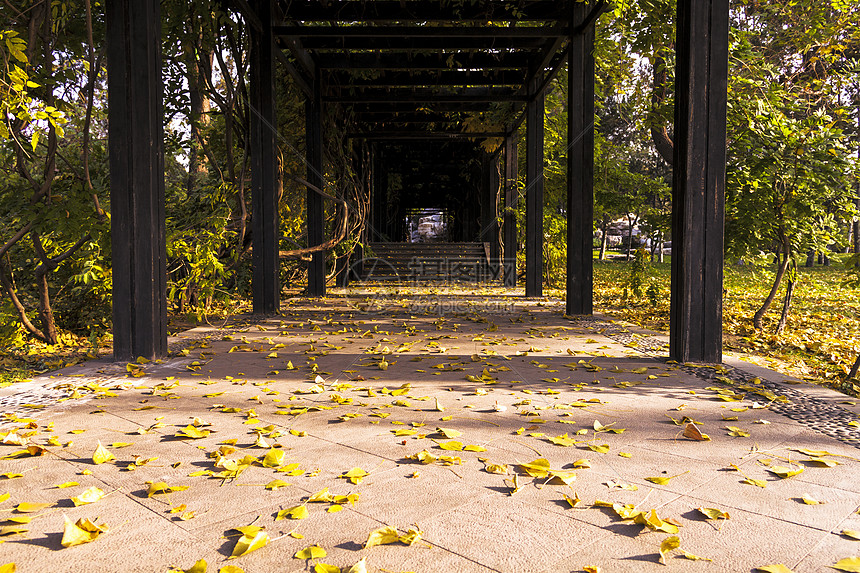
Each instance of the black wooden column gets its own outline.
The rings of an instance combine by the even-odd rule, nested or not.
[[[722,357],[722,296],[723,274],[724,193],[726,154],[726,111],[728,52],[729,0],[679,0],[677,16],[673,197],[672,251],[672,284],[670,326],[670,356],[677,361],[721,362]]]
[[[582,33],[572,36],[569,44],[568,77],[567,239],[566,315],[590,315],[593,310],[593,258],[592,254],[593,232],[594,98],[594,26],[588,26]],[[584,22],[589,13],[590,6],[578,2],[572,9],[571,30],[575,29]]]
[[[166,260],[161,53],[160,1],[156,0],[109,0],[106,4],[106,41],[108,60],[108,137],[110,176],[114,360],[126,360],[141,356],[152,359],[167,354],[166,303]]]
[[[250,25],[250,155],[252,216],[253,264],[252,289],[254,314],[268,314],[276,312],[279,308],[280,285],[279,278],[279,220],[277,179],[275,154],[276,148],[276,120],[274,104],[274,66],[271,28],[272,17],[270,0],[254,0],[253,5],[262,26],[261,30]]]
[[[322,117],[321,87],[318,73],[313,85],[313,97],[306,99],[306,142],[307,164],[307,178],[310,183],[320,189],[324,188],[323,165]],[[325,219],[323,197],[311,188],[307,190],[307,220],[308,246],[315,246],[323,243]],[[324,296],[326,291],[325,278],[325,252],[318,252],[313,254],[311,260],[308,264],[308,287],[307,294],[311,296]]]
[[[537,72],[529,87],[530,99],[527,104],[526,161],[526,274],[525,297],[542,297],[543,245],[543,201],[544,179],[544,93],[538,92],[542,79],[542,73]]]
[[[516,260],[517,256],[517,207],[518,199],[517,176],[518,172],[517,149],[517,143],[515,133],[510,133],[506,136],[504,153],[505,161],[505,208],[503,224],[504,264],[504,287],[515,287],[517,282]]]
[[[498,266],[499,248],[499,237],[497,192],[499,183],[498,172],[498,162],[499,158],[498,154],[482,153],[481,167],[482,171],[480,197],[480,219],[481,223],[480,236],[481,241],[489,244],[489,263],[494,269]]]

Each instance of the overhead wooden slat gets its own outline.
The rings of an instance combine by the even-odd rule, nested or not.
[[[379,87],[416,86],[516,86],[522,85],[525,75],[522,70],[487,70],[473,71],[469,70],[403,71],[389,71],[373,77],[364,77],[345,71],[329,72],[329,82],[336,85],[352,87],[374,86]]]
[[[424,37],[411,35],[407,36],[389,37],[366,36],[362,37],[325,37],[303,36],[281,36],[300,38],[305,48],[311,50],[399,50],[403,51],[418,50],[487,50],[497,49],[502,50],[536,49],[544,46],[547,41],[546,37],[509,37],[501,34],[497,36],[481,37]]]
[[[479,70],[506,69],[514,70],[528,68],[531,59],[528,53],[456,53],[440,51],[436,53],[410,53],[406,52],[337,54],[327,53],[319,54],[316,63],[320,69],[339,69],[356,70],[360,69],[379,70],[419,70],[423,69],[448,70],[458,69]]]
[[[323,101],[345,103],[406,102],[436,102],[455,103],[525,101],[526,97],[518,94],[516,90],[509,88],[471,88],[443,91],[428,88],[408,89],[386,88],[368,88],[350,93],[323,96]]]
[[[449,39],[464,38],[490,39],[501,38],[543,38],[568,36],[569,28],[562,26],[519,27],[515,26],[427,26],[423,25],[403,26],[328,26],[287,25],[273,27],[273,35],[295,36],[305,39],[312,38],[316,39],[327,38],[331,39],[344,38],[394,38],[398,39],[406,37],[419,38],[445,38]]]
[[[362,21],[543,21],[565,19],[574,0],[537,0],[526,3],[507,0],[487,0],[465,3],[448,3],[390,0],[376,0],[371,2],[343,0],[331,0],[325,3],[315,0],[280,0],[285,16],[295,20],[356,22]]]

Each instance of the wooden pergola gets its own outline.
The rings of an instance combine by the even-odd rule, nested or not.
[[[231,0],[247,22],[251,36],[250,77],[253,264],[253,312],[269,314],[279,310],[279,237],[274,90],[275,61],[280,61],[306,95],[307,205],[308,246],[325,243],[323,198],[311,186],[323,187],[323,106],[343,106],[360,127],[347,136],[363,141],[471,137],[502,137],[504,204],[512,207],[518,198],[516,133],[523,122],[526,130],[525,296],[542,296],[544,92],[567,61],[568,89],[567,271],[566,314],[592,314],[594,23],[607,6],[604,0],[479,0],[465,4],[435,0]],[[166,355],[166,262],[159,0],[110,0],[106,4],[113,257],[114,359]],[[729,0],[679,0],[677,12],[670,357],[682,361],[721,362],[723,233]],[[459,113],[486,111],[507,108],[511,121],[500,130],[464,133]],[[514,286],[517,220],[512,208],[504,210],[503,243],[506,285]],[[308,266],[308,294],[325,295],[325,252],[316,252]]]

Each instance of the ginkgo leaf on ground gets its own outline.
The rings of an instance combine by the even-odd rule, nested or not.
[[[256,532],[252,531],[242,533],[244,534],[239,539],[234,547],[230,559],[240,557],[264,546],[268,543],[269,539],[268,533],[262,530],[257,530]]]
[[[155,495],[169,494],[170,493],[187,490],[191,486],[170,486],[164,482],[148,482],[147,496],[152,497]]]
[[[683,435],[685,437],[691,439],[695,441],[710,441],[710,437],[706,434],[702,433],[696,425],[692,423],[687,423],[684,430]]]
[[[695,555],[682,550],[682,556],[687,559],[689,560],[698,561],[706,561],[711,562],[714,560],[712,559]]]
[[[754,571],[765,573],[792,573],[792,570],[782,564],[775,564],[773,565],[768,565],[760,567],[755,568]]]
[[[208,565],[205,559],[200,559],[192,565],[189,569],[185,569],[180,572],[182,573],[207,573]]]
[[[399,535],[397,529],[391,526],[385,526],[372,531],[369,535],[365,545],[365,549],[380,545],[395,543],[399,541]]]
[[[659,550],[660,554],[659,561],[662,564],[666,565],[665,559],[668,554],[672,551],[680,547],[680,542],[679,537],[674,535],[664,539],[661,544]]]
[[[11,562],[6,564],[0,565],[0,573],[16,573],[17,568],[15,563]]]
[[[860,573],[860,557],[853,556],[851,557],[843,558],[836,563],[830,566],[831,567],[838,570],[853,573]]]
[[[20,513],[34,513],[42,510],[52,506],[52,503],[42,503],[20,502],[15,508],[16,511]]]
[[[303,560],[316,559],[323,558],[327,556],[326,550],[321,547],[317,545],[313,545],[301,550],[294,554],[294,558]]]
[[[804,471],[804,468],[801,466],[793,466],[789,467],[781,466],[773,466],[767,469],[768,471],[776,475],[781,478],[786,479],[798,475]]]
[[[286,453],[283,449],[273,448],[266,453],[261,462],[263,467],[272,468],[276,468],[283,465]]]
[[[807,505],[820,505],[825,503],[825,502],[818,500],[814,498],[808,494],[803,494],[799,499],[799,501]]]
[[[93,503],[99,500],[106,495],[104,491],[97,487],[91,487],[86,490],[77,496],[70,499],[76,507],[77,506]]]
[[[340,476],[342,478],[347,479],[350,483],[355,484],[360,484],[365,477],[369,475],[369,473],[359,467],[354,467]]]
[[[175,436],[180,438],[201,439],[210,436],[211,430],[204,428],[195,427],[194,425],[189,425],[176,432]]]
[[[647,481],[654,483],[658,485],[664,485],[668,484],[671,480],[684,474],[689,473],[689,470],[673,476],[653,477],[649,477],[643,478]]]
[[[579,497],[578,494],[574,493],[574,497],[572,498],[564,493],[563,496],[564,498],[570,506],[570,507],[575,508],[580,505],[582,501]]]
[[[278,511],[275,521],[286,519],[287,518],[295,520],[304,519],[309,516],[309,511],[305,505],[300,505]]]
[[[724,512],[720,510],[715,508],[710,508],[700,507],[696,509],[705,516],[709,519],[717,520],[724,519],[730,519],[730,516],[728,512]]]
[[[265,485],[265,489],[275,491],[282,488],[287,487],[292,484],[283,480],[277,479],[269,482]]]
[[[61,541],[61,545],[66,548],[82,544],[91,542],[98,538],[102,533],[108,531],[105,526],[96,525],[93,521],[85,518],[78,519],[77,522],[72,522],[68,517],[64,515],[65,523],[63,534]]]
[[[93,464],[102,464],[116,459],[114,455],[111,453],[98,441],[97,443],[97,447],[92,456]]]
[[[346,573],[367,573],[366,562],[366,557],[363,557],[349,569]]]
[[[316,563],[313,568],[314,573],[341,573],[341,568],[336,566],[323,563]]]
[[[459,431],[451,429],[447,429],[438,427],[437,426],[436,431],[445,438],[450,440],[451,439],[461,436],[463,433]]]
[[[860,541],[860,530],[843,529],[841,532],[841,535]]]
[[[518,464],[521,469],[530,476],[539,479],[547,477],[550,467],[549,461],[542,458],[540,458],[528,463],[522,463]]]
[[[233,565],[226,565],[218,569],[218,573],[245,573],[243,569]]]
[[[439,444],[439,447],[444,450],[453,451],[463,451],[463,445],[460,441],[453,441],[444,442]]]

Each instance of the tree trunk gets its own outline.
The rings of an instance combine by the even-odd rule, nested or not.
[[[626,256],[625,260],[630,262],[632,249],[633,232],[633,228],[638,220],[638,215],[632,218],[628,215],[627,217],[628,221],[628,237],[626,248]]]
[[[793,268],[792,277],[788,281],[781,314],[776,331],[777,336],[782,333],[787,323],[787,319],[789,314],[795,285],[796,268]]]
[[[815,251],[811,250],[806,253],[808,254],[807,255],[805,265],[807,267],[812,267],[814,266],[815,258]]]
[[[858,370],[860,370],[860,356],[858,356],[853,365],[849,373],[848,378],[850,379],[855,378],[858,374]]]
[[[667,87],[667,76],[665,60],[660,56],[656,56],[653,66],[652,103],[652,112],[657,109],[666,97]],[[652,117],[652,124],[650,130],[652,140],[659,154],[670,167],[673,163],[673,154],[674,146],[673,141],[669,135],[668,130],[665,125],[657,125]]]
[[[783,259],[778,265],[774,283],[768,295],[760,308],[755,314],[753,318],[754,326],[757,330],[763,330],[763,325],[762,321],[764,315],[769,309],[775,298],[790,261],[790,256],[787,248]]]
[[[40,263],[35,272],[39,296],[39,314],[42,327],[42,332],[47,343],[53,345],[59,344],[56,326],[50,301],[49,288],[47,278],[48,268]]]
[[[599,254],[599,260],[603,261],[606,257],[606,252],[608,240],[608,221],[604,218],[601,224],[601,231],[602,235],[601,240],[601,244]]]

